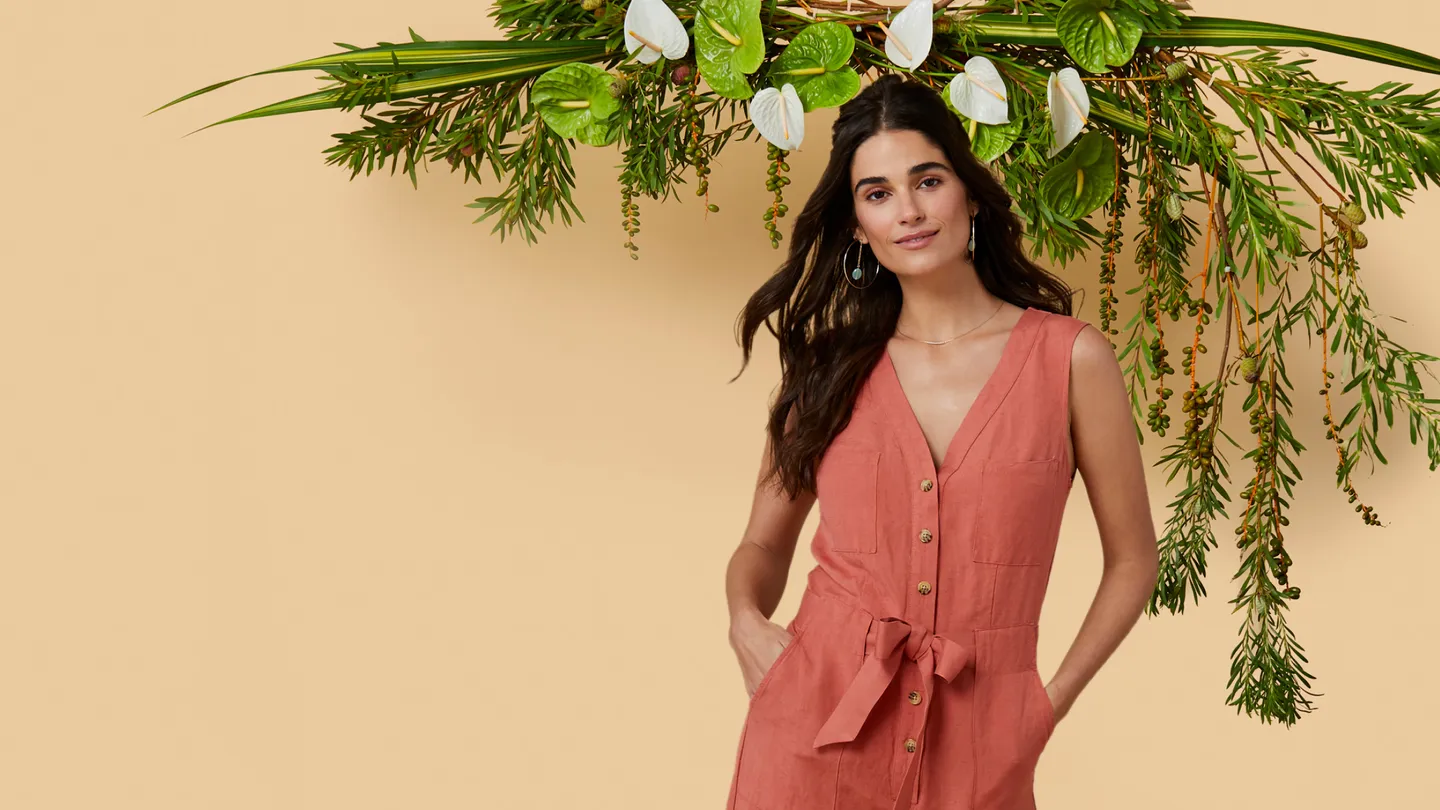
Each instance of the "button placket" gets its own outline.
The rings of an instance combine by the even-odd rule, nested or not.
[[[939,527],[939,506],[942,492],[938,484],[940,471],[933,468],[933,463],[927,463],[920,479],[917,493],[915,518],[920,527],[918,534],[919,544],[912,547],[914,564],[912,570],[916,572],[915,590],[910,599],[912,621],[933,633],[936,629],[937,601],[933,595],[938,583],[938,549],[933,544]],[[921,789],[920,764],[918,758],[924,756],[916,736],[905,739],[904,747],[907,755],[918,759],[910,765],[915,769],[908,790],[911,802],[919,802]],[[917,711],[916,718],[923,718],[928,712],[920,690],[908,690],[901,693],[907,705]],[[926,461],[931,462],[927,454]]]

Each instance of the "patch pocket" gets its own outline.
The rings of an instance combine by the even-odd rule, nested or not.
[[[878,544],[878,486],[881,451],[867,445],[848,441],[841,443],[833,443],[822,458],[816,474],[816,490],[820,511],[820,521],[827,547],[835,552],[858,553],[876,553]]]
[[[1065,501],[1067,471],[1063,469],[1060,458],[1024,461],[986,460],[982,468],[976,505],[971,559],[977,562],[1017,565],[1038,565],[1048,563],[1053,553],[1054,536],[1058,529]]]

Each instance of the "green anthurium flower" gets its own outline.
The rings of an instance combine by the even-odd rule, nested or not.
[[[1110,66],[1123,65],[1129,61],[1143,33],[1142,20],[1133,12],[1124,8],[1114,7],[1111,0],[1069,0],[1056,15],[1056,32],[1064,48],[1081,67],[1092,73],[1108,73]]]
[[[1062,216],[1074,220],[1084,217],[1104,203],[1115,191],[1115,143],[1107,134],[1093,130],[1082,135],[1067,157],[1046,172],[1040,183],[1040,192],[1047,205]]]
[[[544,122],[563,137],[572,138],[589,145],[602,146],[614,142],[620,130],[612,119],[620,104],[609,89],[616,79],[607,72],[588,63],[571,63],[551,69],[536,79],[531,89],[530,100],[537,108]]]
[[[971,150],[981,161],[989,163],[1005,153],[1018,139],[1022,131],[1020,120],[1012,120],[1003,124],[986,124],[962,118],[962,123],[971,137]]]
[[[692,32],[695,39],[697,63],[701,74],[712,90],[725,98],[746,99],[754,94],[745,77],[758,69],[763,61],[765,47],[760,18],[760,0],[702,0],[696,10]]]
[[[773,86],[793,85],[806,110],[840,105],[854,97],[860,90],[860,76],[848,64],[853,53],[855,40],[850,28],[838,22],[820,22],[808,26],[797,33],[768,69],[768,78]]]

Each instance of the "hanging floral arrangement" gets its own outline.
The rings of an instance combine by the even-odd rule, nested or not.
[[[757,136],[768,144],[767,189],[774,194],[762,217],[773,247],[780,246],[789,153],[803,147],[808,112],[842,104],[860,92],[861,76],[901,71],[939,90],[967,129],[974,152],[1002,177],[1026,225],[1033,252],[1062,264],[1090,250],[1099,255],[1100,329],[1112,337],[1129,378],[1138,432],[1168,441],[1160,464],[1183,483],[1160,538],[1161,574],[1147,612],[1180,612],[1204,595],[1203,577],[1229,507],[1237,509],[1239,643],[1232,650],[1228,703],[1265,722],[1291,723],[1313,708],[1312,673],[1285,611],[1301,590],[1290,582],[1286,530],[1302,445],[1290,420],[1294,397],[1309,393],[1323,400],[1323,435],[1336,454],[1335,478],[1364,527],[1383,525],[1351,476],[1361,458],[1387,463],[1379,445],[1380,420],[1404,419],[1412,443],[1424,442],[1431,471],[1440,467],[1440,399],[1426,396],[1420,377],[1437,358],[1395,344],[1370,306],[1357,270],[1367,216],[1398,215],[1418,185],[1440,181],[1438,94],[1390,80],[1365,91],[1318,78],[1307,68],[1309,48],[1435,75],[1440,59],[1385,43],[1283,25],[1185,15],[1189,4],[1164,0],[1003,0],[960,7],[949,0],[916,0],[892,7],[870,0],[497,0],[490,11],[505,39],[429,42],[410,29],[411,41],[357,47],[210,85],[167,103],[162,109],[253,75],[301,71],[327,73],[328,86],[210,124],[322,109],[360,109],[363,128],[337,135],[325,158],[356,175],[389,165],[417,182],[416,166],[440,160],[481,184],[487,164],[500,190],[470,203],[503,239],[517,230],[533,244],[545,218],[572,223],[573,150],[616,147],[623,157],[619,180],[627,250],[638,259],[639,199],[666,200],[691,174],[710,214],[710,165],[728,142]],[[1283,348],[1297,326],[1319,337],[1321,386],[1296,392]],[[1136,306],[1122,327],[1114,272],[1127,236],[1142,280],[1124,292]],[[1250,424],[1249,449],[1220,428],[1226,392],[1239,385]],[[1232,469],[1217,438],[1244,452],[1249,481],[1234,496],[1226,486]],[[1202,381],[1195,362],[1213,347],[1220,328],[1218,376]],[[1183,422],[1169,438],[1177,381]],[[1307,211],[1280,197],[1297,188],[1310,203]],[[1212,106],[1238,117],[1238,130],[1220,123]],[[1126,234],[1123,217],[1138,204],[1136,230]],[[1176,341],[1182,345],[1180,370],[1168,359]]]

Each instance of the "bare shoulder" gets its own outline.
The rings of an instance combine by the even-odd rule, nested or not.
[[[1118,359],[1109,338],[1096,327],[1079,319],[1069,319],[1082,323],[1071,348],[1072,378],[1075,371],[1093,372],[1104,372],[1107,368],[1119,369]]]
[[[1129,420],[1131,412],[1125,378],[1114,348],[1106,334],[1091,324],[1085,323],[1079,330],[1070,349],[1069,394],[1071,423],[1104,423],[1106,433],[1116,433],[1125,425],[1121,416]]]

